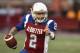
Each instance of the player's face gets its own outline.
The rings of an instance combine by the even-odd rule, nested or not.
[[[36,17],[36,19],[41,20],[42,20],[46,17],[47,13],[48,12],[34,12],[34,13]]]

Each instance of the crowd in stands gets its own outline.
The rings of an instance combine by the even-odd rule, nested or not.
[[[52,19],[56,20],[58,23],[58,27],[60,30],[63,29],[72,30],[76,30],[80,31],[80,0],[48,0],[50,1],[44,0],[45,1],[41,0],[39,1],[46,3],[48,7],[49,13],[49,17]],[[29,11],[31,6],[31,5],[36,1],[38,0],[35,0],[34,2],[30,3],[27,4],[27,3],[22,4],[24,3],[20,0],[22,2],[19,2],[17,0],[16,5],[15,3],[11,4],[13,3],[2,5],[4,4],[0,4],[0,30],[6,27],[8,27],[8,28],[13,26],[20,22],[21,21],[21,17],[27,13],[31,11]],[[25,0],[26,2],[29,0]],[[18,2],[18,4],[17,3]]]

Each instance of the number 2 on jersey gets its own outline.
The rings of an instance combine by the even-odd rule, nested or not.
[[[36,48],[37,36],[35,34],[31,34],[30,36],[30,40],[29,47],[34,48]]]

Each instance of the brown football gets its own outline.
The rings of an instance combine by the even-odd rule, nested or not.
[[[17,47],[17,42],[13,35],[8,35],[4,37],[4,40],[6,44],[9,48],[16,49]]]

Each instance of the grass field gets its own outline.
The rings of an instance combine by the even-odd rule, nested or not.
[[[49,44],[49,48],[48,51],[49,49],[48,53],[80,53],[80,35],[79,37],[80,34],[73,34],[63,33],[65,34],[60,33],[56,33],[56,39],[54,40],[50,40]],[[25,37],[23,32],[22,32],[20,33],[19,33],[15,35],[18,42],[18,48],[14,50],[9,48],[6,46],[4,41],[3,40],[3,35],[4,34],[0,33],[0,53],[19,53],[20,49],[23,48],[24,42],[24,37]]]

